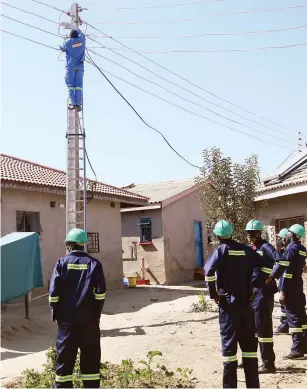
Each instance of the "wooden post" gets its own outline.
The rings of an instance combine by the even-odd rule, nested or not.
[[[25,296],[25,317],[28,321],[29,319],[29,297],[28,292]]]
[[[141,261],[141,266],[142,276],[142,280],[145,280],[145,269],[144,262],[144,258],[142,258]]]

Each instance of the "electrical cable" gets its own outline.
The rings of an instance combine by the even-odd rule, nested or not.
[[[58,48],[53,47],[43,43],[39,42],[33,40],[17,34],[1,29],[2,32],[18,37],[22,39],[27,40],[31,42],[35,43],[39,45],[44,46],[48,48],[54,49],[55,50],[60,51],[60,49]]]
[[[52,9],[56,10],[60,12],[66,13],[66,14],[68,13],[56,7],[50,5],[46,3],[42,2],[38,0],[30,0],[36,3],[38,3],[42,5],[44,5]]]
[[[206,89],[193,82],[177,73],[171,70],[155,61],[140,53],[139,53],[133,49],[115,38],[111,37],[112,40],[124,47],[127,48],[138,55],[157,66],[171,74],[186,82],[195,87],[209,94],[214,97],[223,101],[237,108],[242,110],[247,113],[278,126],[286,130],[290,129],[266,118],[252,112],[226,99],[221,97]],[[90,27],[106,36],[110,36],[101,30],[91,24],[87,23],[89,27]]]
[[[241,11],[230,12],[218,13],[208,14],[197,17],[184,19],[170,20],[166,20],[144,21],[139,21],[113,22],[115,21],[109,22],[97,22],[97,24],[111,25],[112,24],[130,25],[143,24],[151,24],[170,23],[187,22],[205,19],[205,18],[209,17],[220,16],[241,15],[246,14],[251,14],[264,12],[281,11],[292,9],[299,9],[306,8],[307,5],[293,5],[276,8],[271,8],[251,10]]]
[[[114,89],[115,87],[107,78],[103,72],[107,73],[128,84],[146,93],[156,97],[161,100],[184,111],[188,112],[203,119],[208,120],[208,118],[187,109],[169,101],[130,82],[104,69],[102,69],[95,64],[93,60],[92,60],[91,64],[96,67],[112,86]],[[284,146],[262,139],[255,136],[236,129],[220,123],[213,120],[209,120],[212,122],[220,125],[226,128],[231,130],[248,136],[261,141],[262,142],[270,144],[282,148],[289,149],[289,147]],[[163,137],[164,137],[162,133],[158,130],[151,126],[147,124],[141,116],[137,112],[133,107],[120,93],[116,88],[117,93],[118,93],[124,98],[127,103],[139,117],[143,122],[147,126],[152,129],[156,131]],[[189,162],[188,162],[191,166],[197,167]],[[169,146],[173,149],[171,145]],[[177,151],[173,150],[177,153],[178,155]]]
[[[277,29],[273,29],[250,31],[239,32],[221,33],[210,33],[188,34],[184,35],[164,36],[124,36],[114,37],[117,39],[162,39],[193,38],[213,36],[238,36],[258,34],[269,33],[274,33],[278,32],[291,31],[300,29],[307,28],[307,24],[303,25],[290,27],[286,27]],[[92,35],[97,38],[101,38],[105,39],[106,38],[110,39],[112,36],[98,36]]]
[[[27,26],[38,30],[57,37],[61,37],[62,39],[62,36],[57,34],[55,34],[53,33],[40,28],[23,22],[16,19],[10,17],[3,14],[1,14],[1,16],[11,20],[13,21]]]
[[[110,51],[119,56],[127,60],[144,69],[154,75],[171,84],[184,90],[210,104],[231,113],[241,118],[249,121],[259,125],[272,131],[279,132],[284,135],[286,136],[290,136],[290,135],[280,130],[276,130],[275,128],[269,127],[259,122],[241,115],[231,110],[211,101],[196,93],[184,87],[179,84],[175,83],[164,77],[159,75],[159,74],[152,71],[146,67],[135,61],[111,49],[109,49]],[[101,43],[96,40],[89,37],[87,38],[103,46]],[[107,59],[106,57],[103,58]]]
[[[242,52],[261,51],[271,49],[283,49],[303,46],[307,44],[307,42],[300,42],[302,43],[298,43],[280,46],[268,46],[251,48],[233,49],[224,49],[218,50],[220,49],[202,50],[164,50],[142,51],[137,51],[138,53],[147,54],[158,54],[181,53],[215,53],[238,52]],[[104,48],[109,49],[121,51],[130,51],[129,49],[121,48],[112,48],[106,47]],[[102,47],[97,47],[93,46],[88,48],[95,49],[100,48]]]
[[[89,61],[93,66],[97,68],[97,69],[103,76],[112,87],[130,107],[143,123],[149,128],[153,130],[159,134],[163,139],[165,142],[171,149],[178,156],[188,164],[193,167],[200,169],[200,167],[190,162],[177,151],[170,143],[163,134],[162,132],[148,124],[143,118],[129,102],[114,85],[103,72],[96,64],[91,57],[88,51],[87,52],[87,57]]]
[[[119,7],[114,9],[117,10],[133,10],[144,9],[163,8],[176,7],[181,6],[197,4],[212,3],[217,2],[221,2],[226,0],[200,0],[198,1],[192,1],[181,3],[170,4],[162,5],[145,6],[135,7]],[[94,9],[96,10],[92,10],[96,12],[103,11],[103,12],[106,10]]]
[[[244,124],[240,122],[220,114],[204,106],[182,96],[174,92],[155,82],[143,77],[140,75],[134,72],[122,65],[117,62],[110,59],[101,55],[90,49],[87,50],[90,51],[96,55],[101,57],[110,62],[115,64],[120,67],[124,69],[135,76],[152,84],[159,87],[177,97],[183,100],[202,108],[211,113],[220,117],[224,119],[240,125],[249,129],[253,131],[258,132],[267,136],[272,136],[272,135]],[[278,139],[285,142],[289,142],[290,141],[282,138]],[[279,132],[278,130],[275,131]]]
[[[3,5],[16,9],[23,12],[40,18],[55,24],[58,24],[58,22],[51,20],[42,16],[25,10],[12,5],[8,4],[4,2],[2,2]]]
[[[133,52],[137,53],[140,56],[152,63],[168,72],[173,75],[195,87],[209,94],[214,97],[223,101],[249,114],[259,118],[286,130],[290,130],[288,128],[273,121],[250,111],[226,99],[221,97],[206,89],[194,83],[186,78],[175,72],[167,68],[153,60],[137,52],[133,49],[112,37],[113,40],[124,47],[129,48]],[[57,8],[43,2],[36,0],[30,0],[32,1],[46,6],[61,12],[63,11]],[[86,24],[91,27],[95,30],[101,33],[105,36],[109,36],[102,31],[94,26],[87,23]],[[296,130],[291,129],[292,131]]]
[[[295,151],[292,151],[286,158],[276,169],[277,170],[292,156]]]

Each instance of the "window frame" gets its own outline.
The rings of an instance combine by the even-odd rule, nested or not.
[[[139,222],[138,224],[140,228],[140,245],[148,245],[152,244],[152,218],[150,217],[141,217]],[[148,233],[143,231],[147,229],[148,229]],[[146,238],[144,240],[143,237],[145,237]],[[147,235],[147,239],[145,236]]]
[[[294,224],[299,224],[303,226],[304,226],[305,220],[305,219],[304,215],[301,215],[297,216],[293,216],[284,218],[276,219],[275,221],[275,225],[276,233],[277,233],[283,228],[290,228],[290,226]],[[284,222],[288,224],[285,226],[284,226],[280,223]],[[292,220],[297,220],[295,221],[297,222],[293,223],[294,222],[288,223]],[[302,223],[298,221],[301,219]]]
[[[87,248],[87,252],[90,254],[98,253],[100,252],[99,237],[99,232],[87,232],[88,240]]]
[[[19,232],[36,232],[39,236],[43,231],[41,224],[40,216],[40,212],[32,211],[18,211],[20,210],[16,211],[16,231]],[[32,228],[33,226],[33,221],[30,221],[29,217],[31,216],[33,218],[34,216],[34,224],[35,222],[38,228]],[[18,214],[21,214],[20,224],[18,226]],[[23,221],[23,228],[19,229],[22,224]],[[36,229],[39,231],[34,231],[34,229]]]

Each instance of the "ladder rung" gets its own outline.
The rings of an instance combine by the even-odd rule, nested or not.
[[[85,170],[82,168],[68,168],[68,171],[73,170],[73,171],[80,170]]]
[[[84,160],[84,158],[72,158],[68,157],[68,160],[76,160],[76,159],[80,160]]]
[[[77,192],[78,191],[82,191],[83,193],[83,189],[75,189],[69,188],[65,190],[69,191],[73,191]]]
[[[68,211],[66,212],[71,214],[72,213],[84,213],[84,210],[80,211]]]
[[[83,147],[68,147],[68,150],[74,150],[78,149],[81,150],[79,149],[83,150]]]

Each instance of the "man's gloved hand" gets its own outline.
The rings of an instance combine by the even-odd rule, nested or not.
[[[271,275],[266,279],[265,284],[268,286],[273,285],[274,281],[274,279]]]
[[[283,292],[280,292],[279,301],[281,305],[285,305],[285,296]]]

